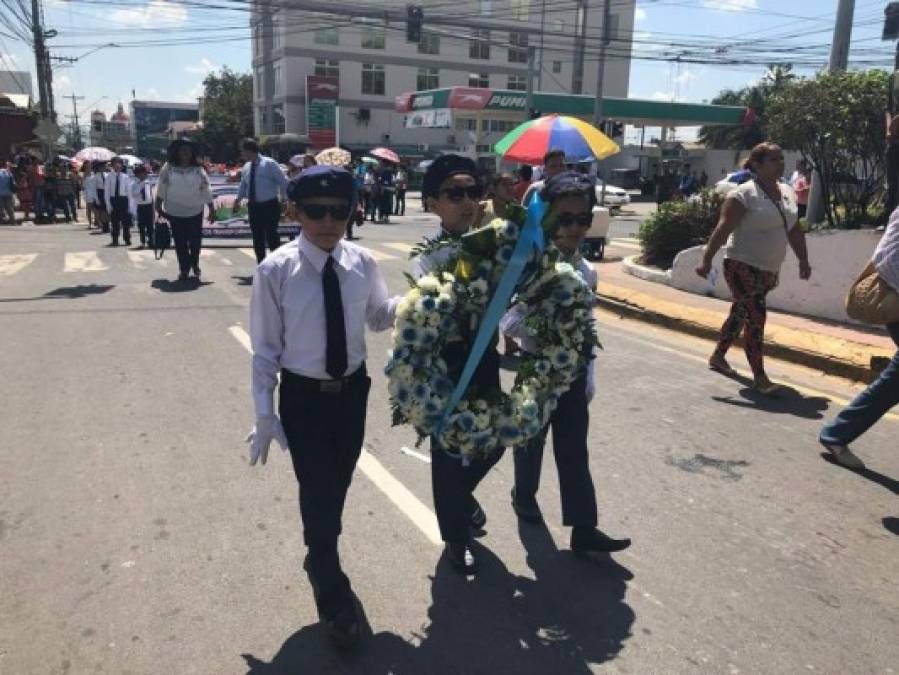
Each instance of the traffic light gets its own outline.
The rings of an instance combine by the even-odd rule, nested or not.
[[[420,43],[423,20],[423,10],[421,6],[409,4],[407,7],[406,36],[407,42],[416,43]]]

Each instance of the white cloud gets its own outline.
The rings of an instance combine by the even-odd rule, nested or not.
[[[700,79],[703,69],[694,70],[689,67],[685,67],[682,72],[673,78],[673,82],[677,85],[688,85],[689,83]]]
[[[179,3],[166,0],[152,0],[141,7],[117,10],[110,15],[111,21],[120,24],[144,27],[170,27],[180,25],[187,21],[187,9]]]
[[[635,24],[646,20],[647,14],[645,10],[639,7],[635,8]]]
[[[196,85],[190,89],[186,96],[187,101],[192,102],[196,102],[196,100],[204,95],[205,91],[202,81]]]
[[[669,102],[673,101],[673,96],[670,92],[666,92],[656,91],[649,98],[652,100]]]
[[[184,67],[185,71],[192,74],[206,75],[215,70],[216,67],[208,58],[204,57],[196,64],[190,64]]]
[[[758,8],[758,4],[757,0],[702,0],[702,5],[707,8],[723,11],[739,12]]]
[[[147,100],[160,100],[160,95],[157,89],[153,87],[149,87],[146,91],[144,95]]]
[[[56,90],[61,91],[65,91],[72,92],[72,83],[70,78],[66,75],[59,75],[53,77],[53,86]]]

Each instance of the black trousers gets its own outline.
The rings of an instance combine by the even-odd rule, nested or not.
[[[126,245],[130,245],[131,241],[130,236],[130,230],[132,223],[132,218],[129,207],[129,201],[127,197],[118,196],[110,199],[112,209],[110,215],[111,238],[113,243],[117,244],[119,239],[120,230]]]
[[[139,232],[141,244],[151,246],[153,245],[154,211],[153,204],[139,204],[137,207],[137,225]]]
[[[405,202],[406,188],[397,188],[395,196],[395,204],[394,215],[404,215],[405,211]]]
[[[549,427],[552,426],[553,450],[558,471],[564,526],[593,529],[597,524],[597,509],[595,491],[589,467],[587,436],[589,421],[588,402],[586,398],[586,376],[583,375],[574,381],[569,391],[562,395],[548,425],[528,444],[514,449],[516,499],[529,500],[534,498],[539,486],[544,446]]]
[[[342,516],[345,500],[361,450],[364,437],[367,401],[371,383],[364,366],[344,381],[342,390],[336,393],[320,392],[315,381],[282,370],[279,411],[288,441],[292,461],[299,488],[299,499],[304,541],[308,549],[306,568],[316,593],[316,602],[320,613],[328,619],[350,600],[350,584],[340,565],[338,550],[338,538],[342,530]]]
[[[248,203],[248,218],[251,230],[255,255],[259,264],[266,258],[266,247],[272,252],[280,246],[280,240],[278,232],[278,225],[280,218],[280,202],[276,199],[264,202]]]
[[[179,266],[180,274],[188,274],[192,267],[199,267],[199,259],[202,242],[202,223],[203,211],[194,216],[182,218],[169,215],[169,221]]]

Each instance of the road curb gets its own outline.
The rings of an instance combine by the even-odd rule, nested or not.
[[[889,352],[872,346],[823,335],[808,335],[793,329],[769,324],[766,328],[765,354],[775,358],[817,369],[825,373],[868,383],[872,381],[893,355]],[[624,317],[635,319],[713,341],[717,341],[724,316],[714,312],[690,308],[655,299],[645,294],[602,283],[598,295],[598,306]],[[742,347],[742,341],[738,339],[737,344]]]

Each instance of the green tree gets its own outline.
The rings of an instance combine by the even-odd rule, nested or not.
[[[872,214],[882,198],[885,171],[884,154],[885,125],[884,112],[887,106],[888,74],[880,69],[864,72],[822,73],[813,78],[800,80],[778,92],[771,102],[768,120],[769,135],[786,149],[797,150],[820,173],[827,222],[832,227],[853,228],[872,221]]]
[[[253,135],[253,83],[251,74],[237,73],[225,67],[220,73],[211,73],[204,79],[203,127],[196,140],[203,146],[211,159],[216,162],[227,162],[238,161],[240,154],[239,145],[242,138]]]

